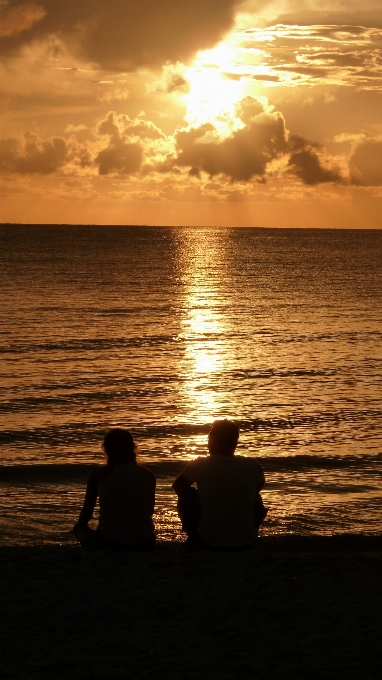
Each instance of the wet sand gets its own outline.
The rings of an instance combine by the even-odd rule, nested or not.
[[[244,553],[183,553],[175,543],[159,543],[154,554],[106,553],[85,554],[78,546],[2,547],[0,551],[2,590],[3,679],[70,680],[162,680],[254,680],[376,679],[382,677],[382,537],[349,537],[261,538],[255,550]]]

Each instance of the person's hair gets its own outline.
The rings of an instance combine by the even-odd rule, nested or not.
[[[233,455],[236,448],[239,437],[239,429],[235,423],[226,419],[222,420],[217,420],[213,422],[209,435],[208,446],[209,444],[209,450],[211,455],[223,455],[228,456]]]
[[[108,462],[113,463],[121,464],[133,461],[136,461],[136,445],[129,431],[122,428],[112,428],[106,435],[103,442],[103,448],[107,456]]]

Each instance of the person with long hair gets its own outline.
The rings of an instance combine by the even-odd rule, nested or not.
[[[136,457],[136,445],[129,431],[121,428],[113,428],[104,437],[103,448],[108,462],[92,472],[88,481],[84,503],[77,523],[72,530],[86,550],[108,549],[131,550],[153,550],[156,541],[152,516],[154,511],[156,479],[152,472],[138,464]],[[88,524],[93,515],[97,497],[99,501],[99,518],[97,530],[89,529]]]

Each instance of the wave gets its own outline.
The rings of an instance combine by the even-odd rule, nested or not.
[[[292,471],[296,472],[317,469],[343,469],[352,468],[359,470],[372,470],[378,476],[382,476],[382,453],[381,454],[353,456],[329,457],[307,455],[256,457],[257,461],[261,464],[265,472],[285,472]],[[0,483],[4,484],[25,483],[62,483],[66,482],[77,483],[83,483],[98,465],[90,463],[61,463],[59,464],[44,464],[6,465],[0,466]],[[167,460],[159,461],[142,461],[143,465],[151,470],[158,477],[175,477],[180,473],[188,461],[184,460]]]
[[[110,351],[116,349],[148,348],[168,345],[181,344],[188,341],[190,336],[181,333],[173,335],[164,334],[154,335],[145,335],[133,337],[104,337],[93,338],[85,337],[81,339],[75,338],[42,343],[30,342],[31,343],[3,344],[0,348],[1,354],[17,356],[25,354],[44,354],[50,352],[61,352],[60,362],[73,361],[73,353],[84,352],[89,353]],[[382,339],[382,332],[374,329],[369,331],[338,331],[328,334],[317,334],[302,335],[292,334],[288,337],[284,337],[275,331],[255,333],[260,341],[265,339],[267,345],[290,344],[316,342],[334,342],[345,341],[353,343],[368,339],[378,341]],[[320,375],[333,374],[331,370],[316,371],[268,369],[264,371],[252,371],[258,378],[278,375],[285,376]],[[237,332],[210,332],[200,332],[192,337],[193,343],[203,343],[206,339],[210,341],[219,340],[224,336],[225,340],[239,337]],[[118,312],[111,310],[97,311],[97,316],[115,316]],[[140,315],[149,314],[147,308],[136,311]],[[164,306],[159,312],[167,311]],[[238,374],[247,373],[239,370]],[[159,314],[156,306],[154,311]],[[152,314],[154,307],[150,309]]]
[[[163,334],[156,336],[142,336],[130,338],[123,337],[117,338],[92,338],[74,339],[43,343],[34,343],[11,345],[0,348],[2,354],[18,354],[54,351],[66,352],[91,351],[105,351],[117,348],[148,347],[161,345],[176,341],[178,336],[172,336]],[[60,361],[72,361],[72,356],[63,356]]]
[[[280,418],[259,418],[235,420],[241,432],[259,432],[269,430],[281,430],[313,427],[318,424],[330,423],[331,425],[343,422],[360,422],[369,420],[376,421],[382,419],[382,409],[360,409],[348,407],[343,409],[324,411],[306,415],[294,414]],[[85,423],[74,423],[57,426],[52,426],[23,429],[3,429],[0,433],[0,446],[19,443],[30,443],[48,445],[101,442],[107,427],[95,427]],[[195,435],[208,433],[211,427],[211,423],[172,423],[168,424],[160,423],[143,427],[135,426],[128,427],[132,434],[137,440],[154,439],[172,436],[187,437]]]

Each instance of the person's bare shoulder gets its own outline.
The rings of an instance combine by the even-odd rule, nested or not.
[[[151,471],[147,468],[141,465],[137,465],[137,467],[139,471],[140,474],[148,480],[152,480],[156,481],[156,478],[152,471]]]
[[[106,465],[103,465],[96,467],[91,473],[89,477],[89,482],[96,484],[97,484],[104,479],[109,475],[111,470],[110,466]]]

